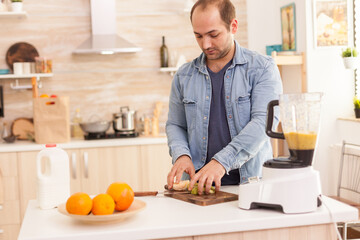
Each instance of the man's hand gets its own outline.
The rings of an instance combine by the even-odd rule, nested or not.
[[[205,193],[209,193],[213,182],[215,182],[215,190],[219,192],[221,184],[221,179],[224,175],[226,171],[224,167],[217,161],[213,159],[209,162],[209,163],[204,166],[198,173],[197,172],[193,178],[192,176],[189,186],[189,190],[191,190],[194,186],[197,181],[198,181],[198,194],[200,195],[204,192],[203,188],[205,185]]]
[[[181,179],[183,173],[186,172],[190,177],[191,179],[195,174],[195,169],[193,164],[189,156],[185,155],[183,155],[178,158],[172,168],[167,177],[167,181],[168,189],[172,189],[174,181],[175,176],[176,178],[176,183],[179,183]]]

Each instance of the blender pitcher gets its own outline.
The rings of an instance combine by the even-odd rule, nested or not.
[[[322,93],[302,93],[300,94],[284,94],[280,95],[279,100],[273,100],[268,105],[268,111],[266,132],[269,137],[281,139],[285,139],[288,145],[291,157],[274,159],[265,162],[264,166],[275,168],[294,168],[311,166],[317,141],[317,137],[319,130]],[[279,104],[280,112],[280,120],[282,127],[283,133],[276,132],[272,131],[274,107]]]

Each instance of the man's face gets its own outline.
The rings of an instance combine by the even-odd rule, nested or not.
[[[194,33],[198,44],[206,56],[210,60],[215,60],[220,59],[227,55],[230,50],[233,43],[233,39],[230,31],[225,25],[220,16],[218,9],[214,6],[210,6],[203,10],[198,6],[194,11],[192,17],[192,24]]]

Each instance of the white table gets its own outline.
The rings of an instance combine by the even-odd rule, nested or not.
[[[286,239],[320,239],[325,236],[329,239],[336,239],[335,228],[333,222],[338,222],[354,220],[358,217],[357,209],[323,196],[324,204],[315,212],[303,214],[286,214],[273,210],[262,209],[250,210],[240,210],[236,201],[203,207],[171,198],[160,196],[155,197],[143,197],[139,198],[147,203],[146,209],[132,217],[117,223],[98,225],[77,222],[68,217],[61,214],[56,209],[48,210],[40,210],[35,200],[30,201],[20,230],[19,240],[40,239],[75,239],[79,240],[104,239],[108,240],[117,239],[158,239],[165,238],[194,239],[190,236],[200,236],[195,239],[208,239],[208,235],[212,235],[213,239],[224,239],[225,235],[231,238],[241,235],[244,240],[262,236],[261,239],[279,239],[279,235]],[[222,191],[237,192],[238,187],[222,187]],[[305,233],[309,238],[303,238]]]

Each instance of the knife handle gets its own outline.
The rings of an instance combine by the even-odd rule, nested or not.
[[[156,196],[158,193],[158,191],[145,191],[143,192],[134,192],[135,197],[150,196]]]

